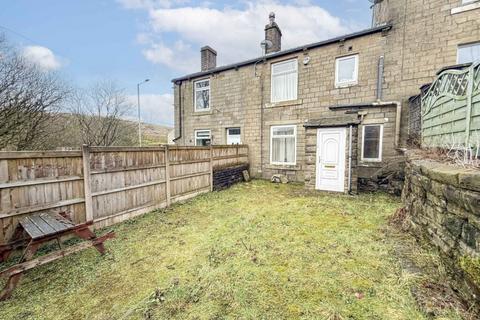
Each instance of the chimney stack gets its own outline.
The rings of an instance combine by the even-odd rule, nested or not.
[[[281,31],[279,27],[275,21],[275,13],[271,12],[269,16],[269,22],[270,23],[265,26],[265,40],[266,40],[268,45],[267,45],[265,53],[267,54],[277,52],[281,50],[281,39],[282,35]]]
[[[208,71],[212,69],[216,68],[216,62],[217,52],[209,46],[205,46],[201,48],[201,71]]]

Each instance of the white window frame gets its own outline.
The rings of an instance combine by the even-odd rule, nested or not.
[[[361,160],[367,162],[380,162],[382,161],[383,149],[383,133],[384,125],[382,124],[367,124],[362,126],[362,143],[361,156]],[[365,158],[364,156],[365,136],[365,128],[372,126],[380,126],[379,148],[379,154],[378,158]]]
[[[360,55],[356,54],[354,55],[350,55],[336,58],[335,63],[335,87],[338,88],[346,87],[356,85],[358,84],[358,80],[359,60],[359,56]],[[339,70],[340,64],[342,61],[352,59],[350,58],[354,58],[355,62],[354,75],[354,79],[340,82],[338,76],[339,78]]]
[[[271,93],[270,102],[273,103],[277,103],[287,101],[293,101],[298,99],[298,60],[296,57],[295,59],[291,59],[279,62],[273,63],[271,65],[271,82],[270,80],[271,88]],[[284,72],[279,74],[283,74],[286,74],[295,72],[296,78],[295,96],[291,99],[285,100],[274,100],[274,80],[273,82],[274,77],[278,74],[274,74],[273,69],[274,71],[274,66],[277,66],[283,64],[292,63],[290,62],[295,61],[294,66],[295,64],[295,69],[294,71]]]
[[[463,48],[471,47],[476,46],[480,46],[480,41],[476,41],[478,42],[467,43],[465,44],[461,44],[457,45],[457,64],[460,64],[459,57],[460,59],[460,49]],[[474,60],[473,62],[475,62]]]
[[[297,147],[297,126],[295,125],[274,125],[276,126],[271,126],[270,131],[270,164],[275,165],[296,165]],[[292,162],[274,162],[273,159],[273,132],[275,128],[293,128],[294,130],[293,136],[294,138],[294,161]],[[291,137],[290,135],[286,136],[278,136],[274,136],[278,138],[285,137]]]
[[[197,112],[206,112],[211,110],[211,85],[210,79],[199,79],[201,80],[194,81],[193,85],[194,95],[194,111]],[[198,109],[197,108],[197,92],[207,90],[208,88],[209,94],[208,108]],[[208,81],[208,87],[197,89],[196,84],[199,82],[206,82],[204,81]]]
[[[228,142],[229,132],[230,129],[236,129],[240,130],[240,134],[238,134],[239,138],[240,138],[240,142],[239,144],[243,143],[242,142],[242,138],[241,134],[242,130],[241,127],[230,127],[226,128],[226,142],[227,146],[229,144]],[[236,134],[235,136],[237,136]]]
[[[199,130],[194,130],[194,134],[195,146],[203,146],[198,144],[197,145],[197,140],[201,138],[197,138],[197,134],[200,132],[208,132],[209,136],[208,137],[210,140],[210,145],[212,145],[212,139],[211,130],[209,129],[197,129]],[[206,138],[202,138],[200,139],[204,139]]]

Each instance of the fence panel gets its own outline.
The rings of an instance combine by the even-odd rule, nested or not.
[[[16,152],[0,152],[0,244],[9,239],[20,219],[26,215],[44,211],[67,211],[76,223],[93,220],[96,227],[107,226],[146,212],[169,205],[170,203],[193,197],[197,194],[213,190],[213,171],[217,168],[239,164],[248,163],[248,147],[243,145],[233,146],[189,147],[167,146],[163,147],[85,147],[80,151]]]
[[[19,219],[34,212],[49,210],[58,211],[68,211],[75,222],[85,221],[83,174],[81,152],[0,152],[0,243],[4,242],[13,232]]]
[[[462,70],[448,70],[441,73],[433,83],[427,93],[422,99],[422,145],[429,147],[455,147],[459,148],[465,146],[472,148],[478,148],[480,145],[480,62]]]

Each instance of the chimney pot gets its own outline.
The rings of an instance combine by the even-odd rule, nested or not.
[[[270,23],[265,26],[265,39],[270,45],[266,47],[266,54],[277,52],[281,50],[281,39],[282,35],[281,31],[279,27],[275,21],[275,14],[276,13],[272,12],[269,15],[269,22]]]
[[[209,46],[205,46],[201,48],[201,71],[208,71],[213,69],[216,68],[216,63],[217,53],[214,49]]]

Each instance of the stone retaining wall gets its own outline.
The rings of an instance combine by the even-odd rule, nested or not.
[[[242,165],[217,169],[213,172],[213,190],[219,190],[227,188],[236,183],[240,182],[244,180],[243,175],[243,171],[246,170],[248,171],[249,167],[248,164],[242,164]]]
[[[405,204],[409,223],[414,234],[427,239],[441,250],[444,264],[454,280],[452,284],[468,301],[480,302],[480,170],[465,169],[425,160],[408,160],[406,168],[406,175],[402,198]]]

